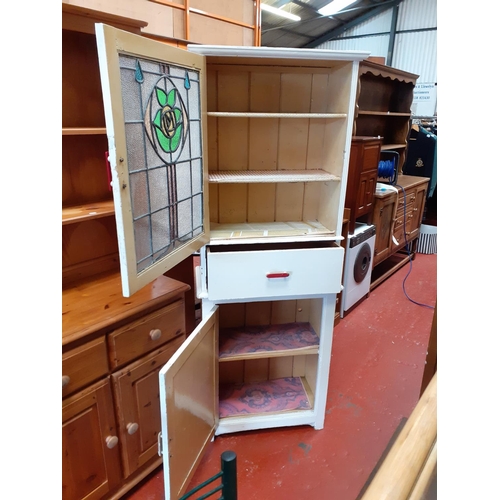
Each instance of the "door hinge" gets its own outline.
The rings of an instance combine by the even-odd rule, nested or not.
[[[161,456],[163,455],[162,440],[162,434],[160,431],[158,434],[158,455]]]

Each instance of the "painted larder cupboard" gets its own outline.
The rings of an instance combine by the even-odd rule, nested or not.
[[[123,294],[129,296],[199,249],[201,256],[196,288],[202,301],[202,321],[159,371],[162,430],[159,445],[163,456],[166,498],[177,498],[184,493],[206,446],[215,435],[246,430],[307,424],[321,430],[324,423],[334,321],[336,294],[340,292],[344,250],[340,244],[359,61],[369,53],[318,50],[189,45],[187,52],[98,23],[96,30],[116,216]]]

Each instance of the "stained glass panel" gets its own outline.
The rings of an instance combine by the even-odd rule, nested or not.
[[[141,271],[167,255],[187,240],[203,232],[202,152],[201,141],[200,76],[197,71],[179,66],[161,63],[127,55],[119,55],[122,90],[131,202],[134,228],[137,272]]]

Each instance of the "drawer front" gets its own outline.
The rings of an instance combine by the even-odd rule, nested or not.
[[[108,336],[108,342],[110,357],[110,364],[113,369],[123,365],[157,348],[175,337],[185,334],[185,315],[184,311],[185,307],[184,300],[180,299],[167,306],[125,326],[112,332]]]
[[[64,397],[78,390],[108,373],[108,363],[105,336],[71,350],[62,355],[62,396]]]
[[[397,210],[403,210],[406,201],[406,203],[407,211],[410,204],[414,203],[416,198],[416,189],[412,188],[414,189],[404,191],[406,192],[406,199],[405,201],[405,196],[404,196],[402,191],[399,192],[398,197],[398,205]]]
[[[332,293],[339,293],[341,289],[341,278],[344,249],[340,247],[326,248],[225,252],[211,252],[207,249],[208,271],[208,298],[212,301],[229,301],[243,299],[263,299],[275,297],[283,297],[316,295]]]

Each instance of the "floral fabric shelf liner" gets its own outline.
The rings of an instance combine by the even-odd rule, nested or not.
[[[311,409],[311,405],[306,393],[300,377],[290,377],[249,384],[221,385],[219,392],[219,414],[220,418],[235,416],[241,416],[264,413],[274,413],[286,411],[303,410]]]
[[[219,359],[222,361],[227,358],[248,358],[248,355],[269,354],[274,354],[285,353],[292,350],[309,350],[316,353],[319,345],[319,339],[316,333],[310,324],[306,322],[300,322],[298,323],[292,323],[261,326],[255,326],[236,328],[226,328],[220,330],[219,353]]]

